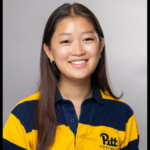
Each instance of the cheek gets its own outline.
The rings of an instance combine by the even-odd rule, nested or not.
[[[98,48],[97,44],[87,44],[85,45],[84,46],[84,47],[88,53],[92,56],[97,57],[98,55]]]
[[[59,49],[58,47],[56,51],[55,49],[54,58],[57,62],[57,60],[62,60],[67,58],[68,57],[68,53],[67,48],[64,48],[60,47]]]

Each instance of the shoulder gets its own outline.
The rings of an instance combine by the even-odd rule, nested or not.
[[[34,124],[35,118],[35,111],[37,102],[39,98],[40,93],[38,92],[34,94],[19,101],[14,107],[11,112],[10,116],[12,116],[13,120],[11,119],[13,122],[17,122],[19,121],[24,127],[26,131],[26,132],[30,132],[33,129],[35,129],[35,122]]]
[[[13,110],[17,107],[23,105],[28,102],[30,103],[31,102],[35,100],[38,100],[40,95],[40,92],[36,92],[38,93],[35,93],[21,100],[16,104],[12,110]]]
[[[10,136],[13,137],[15,136],[16,138],[22,135],[24,135],[25,132],[28,133],[35,129],[36,129],[35,122],[35,107],[37,103],[35,102],[38,102],[39,96],[40,93],[38,92],[34,94],[19,101],[14,107],[11,111],[8,119],[5,125],[4,130],[5,139],[10,139],[11,142]]]
[[[107,100],[111,100],[115,102],[121,102],[127,104],[127,103],[120,99],[116,99],[113,97],[107,92],[104,93],[101,89],[100,92],[102,96],[103,99]]]
[[[134,113],[131,107],[124,101],[120,99],[116,99],[112,97],[109,93],[106,92],[104,93],[100,90],[104,103],[104,107],[108,107],[107,108],[111,113],[116,115],[117,116],[121,116],[127,121],[133,114]]]
[[[21,124],[25,126],[32,120],[34,120],[34,114],[36,106],[37,103],[36,103],[39,98],[39,94],[41,93],[38,92],[34,94],[19,101],[14,107],[11,111],[11,115],[12,115],[21,122]]]
[[[19,101],[14,107],[11,112],[12,113],[15,115],[17,115],[19,113],[26,111],[30,111],[32,107],[33,108],[35,106],[36,102],[39,98],[39,94],[41,93],[38,92],[36,93],[31,95]]]
[[[104,94],[104,92],[100,90],[101,95],[104,101],[108,101],[108,103],[114,104],[112,103],[117,104],[119,105],[127,108],[127,109],[131,109],[131,107],[124,101],[120,99],[116,99],[110,95],[110,94],[106,92]]]

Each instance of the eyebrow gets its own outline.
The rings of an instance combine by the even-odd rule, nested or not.
[[[95,34],[94,33],[93,31],[84,31],[86,32],[82,32],[81,34],[91,33]],[[71,33],[62,33],[57,36],[66,35],[71,35]]]

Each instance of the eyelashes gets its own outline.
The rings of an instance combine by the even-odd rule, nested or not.
[[[69,41],[67,40],[65,40],[59,43],[63,44],[62,43],[68,44]]]
[[[67,40],[62,41],[59,43],[64,44],[62,43],[67,44],[71,41]],[[91,38],[87,38],[82,41],[91,41],[95,40]]]
[[[87,41],[93,41],[95,39],[89,38],[84,39]]]

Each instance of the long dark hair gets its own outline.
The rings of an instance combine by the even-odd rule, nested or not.
[[[39,99],[37,103],[36,117],[37,137],[37,147],[36,145],[37,150],[45,150],[49,148],[53,145],[55,137],[57,122],[55,111],[54,101],[55,101],[56,86],[59,80],[60,74],[60,72],[56,66],[51,64],[48,57],[43,49],[43,46],[44,42],[47,46],[51,46],[51,39],[55,31],[56,27],[57,24],[63,19],[67,17],[81,16],[87,19],[94,27],[99,37],[100,41],[102,36],[104,39],[104,35],[100,25],[96,17],[95,16],[89,9],[82,5],[78,3],[73,3],[72,5],[68,3],[65,3],[59,7],[52,13],[47,22],[45,28],[43,36],[41,48],[40,65],[40,82],[38,91],[40,91],[40,95]],[[98,86],[103,92],[107,91],[110,95],[116,99],[119,99],[122,95],[119,97],[115,96],[112,91],[109,84],[106,70],[105,45],[101,54],[101,58],[99,62],[97,67],[92,75],[91,80],[91,81],[96,82]]]

